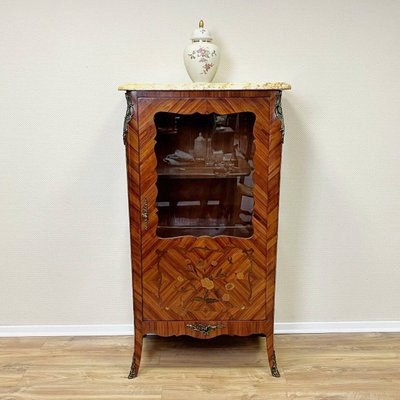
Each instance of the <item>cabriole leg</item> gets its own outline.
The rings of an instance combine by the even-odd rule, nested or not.
[[[267,349],[269,364],[271,371],[271,375],[274,377],[278,378],[281,376],[280,375],[277,364],[276,359],[274,348],[273,339],[273,334],[269,335],[267,335]]]
[[[137,332],[135,329],[135,333],[134,352],[131,367],[130,372],[128,376],[128,379],[132,379],[136,377],[138,374],[139,369],[141,360],[142,348],[143,336]]]

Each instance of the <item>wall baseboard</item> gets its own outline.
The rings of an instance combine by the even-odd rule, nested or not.
[[[275,334],[308,333],[348,333],[355,332],[353,333],[372,332],[400,332],[400,321],[340,321],[336,322],[275,322]]]
[[[0,326],[0,337],[12,337],[35,336],[114,336],[133,335],[133,325],[129,324],[111,324],[107,325],[103,324],[94,324],[92,325],[30,325]]]
[[[129,324],[115,324],[103,325],[97,324],[95,325],[18,325],[12,326],[0,325],[0,337],[48,336],[112,336],[133,335],[133,325]],[[378,332],[400,332],[400,321],[344,321],[340,322],[279,322],[275,323],[275,334],[281,334],[308,333],[321,333]]]

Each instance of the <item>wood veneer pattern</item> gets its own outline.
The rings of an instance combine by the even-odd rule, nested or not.
[[[128,184],[130,208],[135,334],[135,352],[130,377],[136,376],[140,363],[143,334],[154,333],[164,336],[179,335],[189,335],[201,338],[202,334],[187,327],[196,324],[212,324],[225,327],[210,331],[208,338],[222,334],[243,335],[258,333],[267,335],[267,350],[270,366],[275,374],[277,370],[274,355],[273,328],[279,188],[283,119],[279,112],[280,91],[255,91],[169,92],[128,92],[136,112],[128,124],[127,143]],[[156,237],[157,217],[155,205],[157,196],[156,181],[155,132],[154,115],[159,111],[184,114],[202,113],[227,114],[246,111],[256,114],[254,133],[256,150],[254,161],[255,170],[253,178],[255,203],[253,217],[254,234],[250,239],[222,236],[212,238],[187,236],[176,238],[160,239]],[[160,264],[160,255],[175,251],[175,259],[182,252],[187,254],[198,248],[206,248],[216,251],[230,248],[243,253],[252,250],[252,272],[258,285],[251,286],[250,306],[233,314],[227,321],[226,310],[217,310],[216,306],[220,301],[204,301],[207,308],[186,311],[172,310],[166,303],[175,294],[171,290],[165,294],[165,300],[161,301]],[[141,217],[143,205],[147,202],[149,207],[146,231]],[[242,287],[238,292],[242,300],[247,297],[249,290]],[[237,273],[241,273],[237,265],[233,265]],[[165,271],[171,270],[171,266],[165,265]],[[204,294],[203,299],[213,299]],[[203,260],[209,258],[203,254]],[[206,287],[211,284],[204,281]]]

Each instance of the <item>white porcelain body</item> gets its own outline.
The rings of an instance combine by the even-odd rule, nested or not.
[[[193,82],[211,82],[215,75],[219,64],[220,54],[218,46],[208,41],[194,41],[186,47],[183,54],[185,67],[189,75]]]

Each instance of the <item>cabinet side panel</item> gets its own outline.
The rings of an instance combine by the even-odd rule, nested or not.
[[[132,113],[127,126],[126,141],[126,155],[127,169],[128,191],[129,204],[130,226],[131,250],[132,279],[133,297],[133,305],[135,333],[140,333],[142,328],[142,291],[141,268],[141,246],[140,223],[141,219],[140,190],[139,151],[138,118],[136,92],[127,92],[126,95],[128,103],[128,108],[131,107]]]
[[[275,96],[271,100],[271,121],[269,139],[268,177],[268,210],[267,249],[268,253],[267,262],[267,317],[270,322],[268,335],[272,340],[274,317],[275,283],[277,250],[278,222],[279,206],[280,174],[281,162],[283,123],[283,119],[280,108],[280,104],[281,92],[277,91]],[[270,344],[272,350],[273,343]]]

